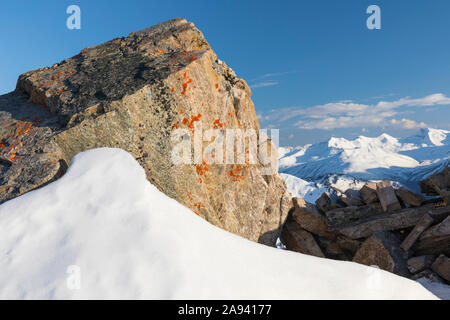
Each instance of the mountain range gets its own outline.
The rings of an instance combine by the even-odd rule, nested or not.
[[[387,179],[419,192],[418,182],[450,165],[450,131],[428,128],[423,128],[415,135],[405,138],[396,138],[384,133],[377,137],[370,137],[360,136],[353,140],[333,137],[326,141],[299,147],[279,147],[279,170],[283,175],[291,192],[296,196],[311,196],[311,192],[318,188],[331,187],[344,191],[349,188],[360,187],[365,181],[377,181]],[[319,193],[315,192],[314,197]]]

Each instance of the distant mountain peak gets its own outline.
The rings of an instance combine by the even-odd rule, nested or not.
[[[352,141],[344,138],[332,137],[326,141],[302,147],[290,148],[283,148],[291,151],[281,153],[279,162],[280,172],[290,174],[307,181],[328,184],[330,176],[336,176],[342,179],[371,180],[380,180],[387,179],[411,186],[439,168],[450,165],[450,131],[430,128],[424,128],[411,137],[398,139],[388,134],[384,133],[377,137],[370,137],[360,136]]]

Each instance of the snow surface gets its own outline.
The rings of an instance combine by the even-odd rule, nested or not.
[[[418,283],[384,271],[350,262],[329,260],[263,246],[229,233],[211,225],[177,202],[160,192],[146,180],[143,168],[127,153],[119,149],[104,148],[87,151],[76,156],[66,174],[55,182],[0,205],[0,299],[108,299],[115,298],[178,299],[372,299],[432,299],[437,298]],[[80,270],[80,289],[70,286],[74,275],[66,272]]]
[[[361,181],[390,179],[388,180],[395,181],[412,189],[418,191],[417,181],[423,180],[427,176],[440,171],[445,167],[450,165],[450,131],[427,128],[429,129],[422,129],[415,135],[408,138],[398,139],[385,134],[373,138],[361,136],[354,140],[349,140],[342,138],[331,138],[327,141],[301,147],[283,147],[280,153],[279,166],[281,172],[292,175],[307,181],[320,183],[326,186],[341,184],[339,188],[351,187]],[[343,179],[347,181],[339,181]]]
[[[282,173],[281,175],[286,183],[287,189],[292,195],[292,197],[297,197],[302,198],[308,202],[313,203],[325,192],[330,190],[317,183],[309,182],[291,175]]]

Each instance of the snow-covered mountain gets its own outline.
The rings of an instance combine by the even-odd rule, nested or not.
[[[335,261],[268,247],[245,239],[213,226],[176,201],[165,195],[147,181],[144,170],[131,155],[122,150],[105,148],[86,151],[76,156],[66,174],[57,181],[0,205],[0,299],[243,299],[432,299],[436,297],[418,283],[385,271],[351,262]],[[433,290],[440,292],[442,286]]]
[[[450,165],[450,131],[427,128],[408,138],[397,139],[387,134],[383,134],[373,138],[361,136],[354,140],[332,137],[327,141],[301,147],[279,148],[279,171],[307,181],[327,186],[331,185],[341,190],[351,187],[359,187],[363,181],[388,179],[396,182],[418,191],[417,182],[436,172],[440,171],[445,167]],[[291,185],[291,189],[296,187]]]

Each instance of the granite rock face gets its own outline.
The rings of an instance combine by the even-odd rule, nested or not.
[[[261,162],[230,165],[216,164],[210,159],[201,159],[200,163],[176,164],[171,160],[171,153],[176,143],[172,136],[174,130],[180,128],[190,131],[201,122],[203,129],[248,129],[259,130],[259,124],[251,98],[251,92],[245,81],[241,79],[223,62],[219,60],[200,31],[184,19],[174,19],[144,30],[84,50],[79,54],[52,66],[28,72],[20,76],[15,91],[0,97],[0,203],[56,180],[64,173],[74,155],[88,149],[102,147],[121,148],[131,153],[145,170],[148,180],[164,193],[185,205],[214,225],[252,240],[271,245],[275,243],[292,203],[284,182],[278,174],[264,175],[261,170],[267,166]],[[268,147],[276,158],[274,144],[268,139],[258,145]]]

